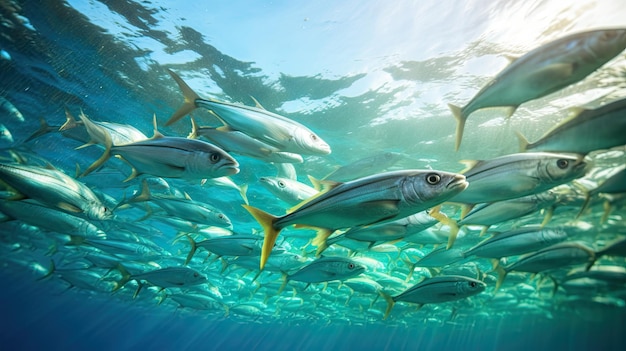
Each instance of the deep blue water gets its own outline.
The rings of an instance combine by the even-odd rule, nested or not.
[[[496,110],[478,113],[469,120],[461,151],[454,153],[454,121],[445,103],[465,101],[505,65],[502,54],[520,54],[567,33],[601,27],[624,27],[626,15],[620,1],[584,2],[569,5],[554,1],[467,1],[453,5],[436,2],[330,2],[210,2],[56,1],[5,1],[0,8],[0,94],[22,112],[26,121],[18,122],[3,111],[0,122],[10,130],[15,142],[1,144],[3,163],[12,148],[74,176],[77,163],[83,170],[102,154],[98,147],[75,150],[81,143],[52,132],[25,143],[43,119],[52,127],[65,123],[65,108],[77,115],[83,110],[92,120],[131,124],[150,137],[155,113],[162,133],[185,137],[190,131],[188,118],[169,127],[162,126],[183,99],[165,67],[180,73],[201,96],[252,105],[251,95],[266,108],[300,122],[322,136],[334,149],[329,156],[310,156],[296,166],[299,181],[308,183],[307,174],[320,178],[339,166],[379,152],[401,152],[404,158],[390,169],[413,168],[461,171],[460,159],[486,159],[519,151],[515,130],[534,140],[566,116],[567,107],[604,102],[623,97],[625,53],[621,54],[589,79],[543,99],[524,104],[508,123]],[[624,286],[604,294],[552,296],[526,276],[514,277],[505,289],[517,298],[505,306],[492,304],[494,273],[486,280],[490,286],[483,294],[457,304],[426,306],[417,312],[414,305],[397,303],[389,320],[381,320],[386,305],[381,297],[369,308],[373,296],[357,296],[361,299],[345,305],[346,289],[332,282],[326,291],[319,284],[297,292],[304,304],[290,312],[277,310],[292,292],[276,293],[280,275],[263,274],[259,280],[268,290],[257,293],[244,269],[221,272],[221,263],[197,257],[191,264],[204,272],[232,311],[179,309],[169,298],[159,305],[156,289],[145,289],[133,300],[134,284],[113,293],[71,287],[56,275],[40,280],[51,259],[62,269],[80,266],[75,249],[64,245],[68,238],[17,226],[15,220],[0,224],[0,320],[0,342],[6,350],[181,350],[185,349],[224,350],[420,350],[425,349],[464,350],[622,350],[626,344]],[[251,233],[259,226],[243,208],[237,191],[170,179],[171,186],[226,212],[239,233]],[[238,184],[247,184],[250,203],[274,214],[289,208],[259,184],[259,177],[276,175],[275,166],[246,157],[237,157],[242,171],[231,178]],[[162,266],[183,260],[190,248],[185,240],[173,242],[176,231],[155,218],[138,224],[162,232],[148,238],[172,255],[155,260]],[[139,182],[120,183],[130,171],[124,163],[114,160],[108,162],[119,177],[93,178],[91,186],[119,201],[138,187]],[[597,225],[602,209],[599,204],[586,219],[600,234],[589,241],[595,246],[624,235],[624,208],[616,207],[608,224]],[[377,272],[405,278],[407,265],[390,254],[371,252],[363,254],[382,266]],[[286,234],[293,253],[313,253],[304,248],[309,238],[294,230]],[[599,162],[601,166],[625,164],[623,147]],[[119,221],[132,223],[144,213],[139,209],[119,212]],[[556,213],[552,223],[562,223],[576,215],[576,209]],[[260,314],[235,309],[239,304],[263,305]],[[199,111],[196,117],[208,126],[217,122],[210,115]],[[544,217],[538,213],[520,223],[537,224]],[[625,267],[623,256],[601,262]],[[490,262],[480,262],[481,271],[488,271]],[[419,247],[425,254],[434,247]]]

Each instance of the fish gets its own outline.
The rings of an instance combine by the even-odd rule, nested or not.
[[[198,242],[194,241],[190,236],[187,236],[191,246],[190,251],[185,262],[185,266],[190,262],[198,248],[203,248],[208,251],[215,254],[219,257],[226,256],[259,256],[261,252],[261,247],[262,237],[255,235],[241,235],[230,235],[206,239]]]
[[[562,89],[572,84],[582,80],[619,54],[626,48],[626,29],[622,28],[614,29],[601,29],[575,33],[544,44],[515,59],[480,90],[465,106],[461,107],[452,104],[448,105],[457,122],[455,150],[460,148],[465,124],[467,119],[474,111],[491,107],[508,107],[507,117],[512,116],[518,106],[528,101],[540,98]]]
[[[539,193],[581,177],[587,172],[589,165],[581,155],[573,154],[541,153],[520,153],[510,154],[483,161],[463,161],[469,166],[467,170],[461,172],[470,184],[466,190],[453,197],[450,201],[467,204],[488,203],[517,198]]]
[[[72,235],[78,235],[86,237],[106,238],[106,233],[98,227],[87,220],[40,204],[31,200],[24,200],[16,201],[0,200],[0,211],[10,217],[45,230],[58,233]]]
[[[82,215],[90,219],[103,220],[113,219],[113,212],[106,207],[91,189],[79,181],[52,167],[48,168],[14,163],[0,163],[0,180],[18,193],[15,197],[21,197],[30,198],[69,213]]]
[[[109,135],[111,139],[112,145],[123,145],[149,139],[146,135],[131,125],[106,122],[100,122],[92,121],[81,110],[79,117],[82,123],[79,123],[67,108],[65,109],[66,118],[66,123],[59,127],[59,132],[64,132],[77,127],[82,126],[87,129],[90,140],[83,145],[78,147],[80,149],[92,145],[100,144],[104,146],[106,141],[105,133]]]
[[[585,200],[578,215],[579,218],[587,209],[589,205],[592,198],[593,197],[599,194],[619,194],[626,193],[626,165],[622,165],[613,170],[612,174],[600,184],[596,187],[592,189],[585,192]]]
[[[562,228],[557,227],[549,228],[534,225],[498,233],[462,253],[464,257],[468,257],[475,256],[485,258],[498,258],[520,255],[530,253],[563,241],[568,240],[568,233]]]
[[[274,195],[283,201],[293,206],[317,194],[319,191],[312,187],[299,181],[286,178],[265,176],[265,177],[258,178],[262,185]]]
[[[425,279],[397,296],[391,296],[383,292],[381,293],[387,302],[387,307],[383,319],[388,318],[395,303],[399,301],[414,303],[420,307],[426,304],[435,304],[463,299],[482,293],[486,288],[486,284],[479,280],[463,276],[450,275],[448,276],[441,276]]]
[[[249,204],[247,196],[248,184],[244,184],[238,185],[230,178],[225,176],[225,177],[212,178],[208,178],[201,181],[201,185],[205,186],[207,184],[214,186],[218,186],[223,187],[230,188],[238,191],[244,201],[244,203]]]
[[[329,188],[301,203],[290,212],[285,215],[277,217],[249,205],[243,205],[264,229],[265,235],[260,265],[261,270],[281,230],[290,225],[305,226],[319,228],[316,244],[322,243],[334,230],[398,219],[416,213],[440,204],[465,189],[468,184],[463,175],[446,172],[427,170],[403,170],[382,173],[343,183],[327,183]]]
[[[2,120],[5,120],[4,117],[9,117],[14,120],[18,122],[24,122],[25,120],[23,114],[8,100],[4,97],[0,96],[0,113],[3,117]]]
[[[226,125],[222,130],[232,130],[239,131],[276,148],[282,151],[305,155],[327,155],[331,153],[331,148],[324,140],[308,128],[299,123],[261,108],[242,105],[200,98],[178,75],[168,69],[168,73],[176,81],[184,96],[184,103],[170,118],[166,123],[168,127],[200,106],[211,111]]]
[[[215,178],[237,174],[239,170],[239,163],[227,153],[218,147],[207,142],[179,137],[167,137],[162,135],[155,128],[153,137],[146,140],[120,145],[113,145],[109,133],[104,133],[105,153],[80,175],[85,176],[102,166],[113,154],[119,156],[132,166],[132,173],[125,181],[131,180],[141,174],[149,174],[157,177],[172,178],[179,178],[189,180],[199,180],[209,178]],[[85,126],[90,133],[99,128],[85,119]]]
[[[535,142],[530,143],[521,133],[517,133],[521,151],[543,151],[573,153],[585,155],[593,151],[610,149],[617,146],[626,145],[626,133],[622,133],[626,128],[626,99],[621,99],[604,105],[595,109],[577,108],[572,109],[568,118],[555,126]]]
[[[302,163],[303,159],[301,155],[289,152],[284,152],[279,149],[253,138],[242,132],[234,130],[226,130],[213,127],[200,127],[196,125],[194,118],[191,118],[192,124],[192,131],[187,138],[194,139],[202,137],[212,143],[225,150],[225,151],[261,160],[266,162],[285,163]]]
[[[10,144],[14,142],[13,136],[12,135],[10,131],[4,124],[0,123],[0,143],[5,143]]]
[[[494,291],[498,291],[505,279],[508,273],[512,271],[532,273],[543,273],[562,268],[577,265],[586,264],[586,269],[590,268],[597,258],[595,251],[582,242],[574,241],[567,241],[552,245],[548,247],[521,257],[519,260],[507,266],[503,266],[499,262],[495,269],[498,274],[498,278]]]
[[[294,273],[286,276],[283,286],[289,281],[298,281],[307,283],[307,284],[349,279],[358,276],[366,270],[365,266],[354,260],[343,257],[321,257],[303,267]]]
[[[136,274],[132,274],[126,269],[124,265],[119,264],[117,268],[123,277],[115,285],[113,291],[118,290],[132,280],[137,281],[138,287],[132,298],[137,296],[143,286],[142,281],[161,288],[182,287],[192,286],[207,283],[207,278],[199,272],[189,267],[168,267],[146,272]]]
[[[401,160],[404,155],[396,152],[384,152],[365,157],[350,163],[339,167],[321,179],[326,179],[343,182],[370,175],[385,170]]]

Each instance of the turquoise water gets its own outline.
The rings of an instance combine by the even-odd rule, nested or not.
[[[402,155],[391,165],[374,165],[370,173],[411,168],[461,172],[461,160],[488,159],[520,151],[516,131],[534,141],[567,116],[569,107],[582,106],[595,107],[624,97],[626,53],[622,53],[581,82],[521,106],[508,121],[501,108],[478,111],[468,119],[461,149],[454,152],[455,121],[446,103],[464,104],[508,63],[504,56],[519,56],[544,43],[575,32],[599,28],[626,27],[626,13],[620,1],[585,2],[535,1],[393,2],[272,2],[232,1],[228,2],[8,1],[0,9],[0,94],[25,116],[22,123],[9,110],[2,110],[0,121],[10,132],[13,140],[1,139],[3,163],[16,151],[38,166],[46,162],[72,176],[91,165],[104,151],[96,146],[75,150],[83,143],[55,131],[27,140],[40,126],[41,118],[56,128],[65,122],[65,108],[77,117],[82,110],[91,120],[129,124],[151,137],[153,114],[157,117],[159,131],[168,136],[187,136],[191,128],[187,117],[169,127],[164,124],[183,100],[177,86],[165,69],[176,71],[200,96],[252,106],[256,98],[264,107],[309,127],[333,148],[330,156],[304,156],[304,162],[294,165],[299,182],[311,184],[307,176],[322,178],[338,167],[386,151]],[[259,269],[242,267],[233,257],[217,258],[200,249],[188,266],[207,276],[209,284],[190,289],[145,287],[136,295],[135,281],[112,293],[119,271],[90,264],[85,255],[99,249],[68,245],[69,236],[27,226],[20,221],[0,222],[0,275],[3,280],[0,340],[11,349],[329,349],[538,349],[623,349],[625,316],[624,283],[607,291],[566,292],[562,287],[552,295],[552,282],[514,273],[499,292],[494,291],[496,277],[489,260],[470,259],[447,267],[448,271],[478,276],[488,285],[484,292],[460,301],[426,305],[418,310],[416,305],[398,301],[387,319],[383,319],[387,303],[377,293],[357,292],[335,281],[326,284],[291,282],[281,293],[282,274],[265,271],[253,281]],[[133,270],[183,265],[191,246],[154,206],[150,217],[141,205],[128,209],[117,209],[115,222],[93,222],[106,231],[108,240],[145,241],[160,253],[133,256]],[[368,266],[363,276],[379,282],[387,293],[396,295],[425,278],[442,273],[418,267],[409,279],[407,260],[430,253],[435,246],[397,242],[372,248],[356,243],[359,252],[353,257]],[[260,226],[241,205],[244,201],[236,189],[166,178],[169,188],[216,207],[228,216],[238,234],[260,233]],[[258,179],[278,174],[274,164],[235,154],[241,171],[230,178],[238,185],[247,184],[248,203],[274,214],[282,213],[291,206],[270,193]],[[112,158],[106,168],[79,179],[116,203],[131,196],[141,186],[138,180],[122,182],[131,172],[127,164]],[[580,220],[593,229],[582,239],[596,250],[625,233],[624,210],[616,205],[607,223],[601,224],[602,204],[596,204]],[[314,260],[313,231],[287,228],[277,241],[289,252]],[[603,171],[626,163],[623,146],[594,156],[597,169],[582,184],[592,184],[606,175]],[[182,308],[171,295],[199,293],[213,301],[208,309]],[[544,213],[535,214],[494,226],[493,231],[542,222]],[[481,240],[479,228],[465,228],[455,246],[469,248]],[[575,217],[579,208],[557,208],[549,225],[565,224]],[[199,109],[193,114],[202,125],[219,126],[217,119]],[[348,257],[350,250],[334,244],[325,255]],[[600,264],[626,267],[623,257],[602,258]],[[69,279],[84,272],[83,285]],[[450,230],[437,224],[434,228],[445,235]],[[450,217],[459,216],[452,207],[445,208]],[[57,269],[45,279],[52,261]]]

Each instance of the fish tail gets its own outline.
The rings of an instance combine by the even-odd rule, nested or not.
[[[457,121],[456,137],[455,146],[455,151],[459,150],[464,130],[465,123],[468,117],[463,115],[462,108],[452,104],[448,104],[448,108],[449,107],[453,115]]]
[[[607,220],[609,216],[612,209],[612,205],[611,204],[608,200],[604,202],[603,207],[604,211],[600,221],[600,224],[604,224]]]
[[[269,257],[274,246],[281,229],[275,227],[274,224],[278,217],[276,217],[257,208],[247,205],[242,205],[257,221],[262,227],[264,231],[264,238],[260,262],[260,269],[263,269]]]
[[[243,184],[239,186],[239,188],[240,194],[246,205],[249,205],[249,202],[247,196],[248,184]]]
[[[383,317],[383,320],[387,319],[391,312],[391,311],[395,304],[395,301],[392,296],[382,291],[379,291],[380,295],[385,299],[387,303],[387,307],[385,311],[385,313]]]
[[[167,70],[170,75],[175,80],[183,94],[184,98],[184,102],[178,110],[174,112],[170,118],[164,125],[168,126],[172,124],[179,120],[186,115],[192,112],[196,107],[195,101],[200,98],[198,94],[194,91],[176,74],[172,70]]]
[[[507,273],[506,269],[501,265],[499,261],[495,268],[496,273],[498,274],[498,278],[495,287],[494,293],[498,291],[500,288],[505,279],[508,272]]]
[[[188,254],[185,262],[184,265],[187,265],[191,260],[195,253],[197,249],[197,245],[195,241],[188,235],[187,236],[191,246],[189,254]]]
[[[522,132],[517,131],[516,134],[519,141],[520,152],[524,152],[528,149],[529,143],[527,139],[520,133]]]
[[[65,131],[74,128],[78,126],[77,120],[75,118],[71,113],[67,107],[65,107],[65,111],[66,121],[58,130],[59,131]]]
[[[318,246],[318,252],[321,253],[321,251],[319,251],[319,247],[323,246],[328,247],[327,243],[326,243],[328,238],[332,233],[332,231],[327,229],[319,229],[317,232],[316,237],[313,239],[312,244],[316,246]]]
[[[122,276],[120,280],[120,281],[114,283],[114,286],[112,290],[113,291],[119,290],[121,288],[127,283],[131,280],[131,275],[126,268],[120,262],[116,267],[116,268],[120,273]]]
[[[40,278],[36,279],[39,280],[43,280],[51,276],[54,272],[56,268],[55,266],[55,262],[52,260],[50,260],[50,266],[47,273]]]
[[[40,118],[40,126],[36,131],[22,142],[26,143],[38,137],[46,134],[52,131],[46,120],[44,118]]]
[[[280,295],[284,290],[289,280],[289,276],[285,273],[282,273],[283,282],[282,283],[278,291],[277,290],[277,295]]]
[[[459,227],[456,221],[448,217],[444,214],[440,212],[440,205],[430,210],[429,215],[445,225],[447,225],[450,227],[450,231],[447,245],[447,249],[451,248],[456,240],[459,231]]]
[[[101,167],[111,156],[112,141],[110,136],[109,133],[104,133],[105,141],[104,139],[105,145],[105,150],[102,156],[98,159],[84,171],[81,175],[81,177],[83,177],[89,174],[95,170]]]

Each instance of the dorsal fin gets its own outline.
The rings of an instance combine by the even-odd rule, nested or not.
[[[251,99],[255,102],[255,107],[263,110],[266,110],[259,102],[257,99],[250,95]]]
[[[153,118],[153,134],[152,139],[164,138],[163,137],[165,136],[158,131],[157,122],[156,113],[154,113]]]
[[[186,137],[189,139],[197,139],[198,137],[198,127],[194,117],[192,116],[194,115],[190,115],[191,122],[192,126],[192,130],[188,136]]]
[[[67,107],[65,107],[66,122],[59,128],[59,131],[63,131],[74,128],[78,125],[78,123],[74,116],[71,113]]]
[[[466,168],[459,172],[460,173],[462,174],[468,171],[477,165],[480,161],[481,160],[460,160],[459,163],[463,164]]]

